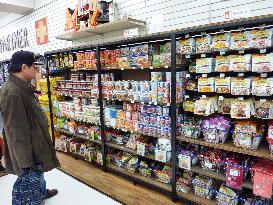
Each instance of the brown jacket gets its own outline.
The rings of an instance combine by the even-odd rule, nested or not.
[[[38,164],[40,165],[41,163],[43,172],[49,171],[60,166],[54,147],[52,143],[48,129],[48,121],[46,116],[34,95],[34,87],[30,84],[10,73],[10,76],[3,86],[0,92],[0,109],[3,119],[4,150],[6,170],[9,173],[18,175],[22,168],[32,167],[35,168]]]

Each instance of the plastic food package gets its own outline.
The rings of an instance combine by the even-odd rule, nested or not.
[[[251,70],[251,55],[249,54],[245,55],[231,55],[230,58],[230,71],[239,72],[246,72]]]
[[[185,170],[186,171],[183,171],[182,177],[180,177],[177,181],[177,191],[183,192],[184,193],[188,193],[191,189],[191,185],[193,178],[193,173],[189,171]]]
[[[218,112],[222,114],[230,114],[231,108],[231,102],[232,102],[236,99],[230,98],[224,98],[223,100],[219,100],[218,103]]]
[[[250,89],[251,85],[251,79],[249,78],[231,78],[231,94],[234,95],[250,95],[251,91]]]
[[[273,29],[267,29],[263,30],[252,30],[251,33],[251,41],[250,41],[252,49],[253,48],[262,48],[271,47],[272,45],[272,37]]]
[[[209,73],[214,72],[215,64],[215,59],[213,58],[199,58],[201,59],[196,59],[196,73]]]
[[[215,81],[215,91],[218,93],[230,93],[231,89],[231,79],[230,77],[226,77],[224,78],[216,78]]]
[[[269,96],[273,94],[273,78],[264,78],[254,77],[252,80],[252,92],[250,92],[254,95],[261,96]]]
[[[182,40],[179,41],[180,49],[180,53],[183,54],[190,54],[195,53],[196,43],[195,44],[195,39],[193,38],[190,38]]]
[[[223,185],[222,184],[219,190],[219,191],[216,196],[217,202],[218,205],[237,205],[239,203],[239,199],[237,193],[230,188],[227,187]]]
[[[221,171],[221,170],[223,166],[223,152],[220,150],[215,149],[206,147],[202,149],[199,155],[199,160],[200,164],[203,169],[212,171],[217,172]]]
[[[210,35],[207,35],[203,37],[199,37],[195,39],[196,43],[196,53],[207,53],[211,52],[211,43],[212,39]]]
[[[240,101],[236,100],[238,101],[232,101],[231,104],[231,110],[230,115],[231,113],[231,118],[240,119],[249,119],[251,114],[251,109],[253,109],[253,103],[250,101]]]
[[[194,112],[195,104],[195,102],[191,100],[184,100],[183,103],[183,110],[189,112]]]
[[[193,180],[192,182],[194,191],[195,194],[199,196],[207,199],[211,199],[213,198],[215,194],[213,190],[211,189],[215,188],[215,181],[211,178],[204,176],[196,176]]]
[[[214,85],[215,81],[213,77],[207,78],[205,78],[201,77],[203,78],[198,78],[198,92],[212,92],[216,91],[213,89],[215,88]]]
[[[234,144],[239,147],[241,147],[247,149],[252,149],[256,150],[260,144],[263,138],[264,127],[263,125],[259,125],[259,127],[256,123],[250,122],[238,122],[235,126],[234,135],[233,133]]]
[[[216,72],[229,72],[230,70],[230,57],[228,56],[216,56],[215,69]]]
[[[196,99],[194,110],[194,114],[207,116],[214,113],[217,109],[217,98],[215,97],[211,97],[209,98],[204,98],[197,100]]]
[[[204,140],[211,143],[220,144],[224,144],[227,138],[231,127],[230,124],[230,119],[226,117],[220,116],[216,115],[218,116],[216,116],[212,118],[205,118],[202,123],[201,128],[204,138]]]
[[[257,118],[266,119],[273,119],[273,103],[271,101],[261,100],[259,101],[255,101],[255,115],[253,115]]]
[[[246,49],[250,47],[250,32],[248,31],[244,31],[246,32],[239,32],[231,33],[231,44],[230,48],[233,50],[242,50]]]
[[[224,51],[229,49],[230,45],[230,33],[225,33],[223,34],[217,34],[212,36],[212,47],[211,45],[212,50],[220,51]]]
[[[272,72],[273,70],[273,53],[269,53],[271,54],[253,54],[252,57],[252,72],[260,72],[258,73],[267,72]]]

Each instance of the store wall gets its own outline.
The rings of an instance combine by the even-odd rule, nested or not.
[[[153,18],[158,18],[158,15],[163,17],[162,25],[160,31],[165,31],[200,25],[209,23],[220,22],[224,20],[224,12],[227,10],[237,13],[237,16],[248,17],[269,14],[273,14],[273,0],[189,0],[117,0],[120,14],[125,14],[132,17],[147,21],[147,27],[139,30],[139,35],[153,32],[149,29]],[[90,45],[100,43],[105,43],[111,41],[118,40],[123,38],[123,31],[118,31],[100,36],[95,36],[71,43],[66,41],[54,39],[56,35],[63,33],[65,18],[65,9],[72,1],[56,0],[35,0],[35,10],[33,13],[29,14],[7,24],[7,18],[4,23],[0,20],[1,37],[10,33],[16,29],[20,28],[27,27],[29,31],[30,47],[27,49],[37,52],[42,53],[46,51],[54,50],[72,46]],[[37,46],[36,41],[34,23],[35,21],[44,17],[48,17],[49,38],[49,42],[47,45]],[[13,52],[9,52],[4,54],[0,54],[0,60],[2,60],[10,57]]]

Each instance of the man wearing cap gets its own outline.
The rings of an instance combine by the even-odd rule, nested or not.
[[[26,51],[18,51],[13,54],[9,70],[10,74],[8,79],[4,84],[0,92],[0,110],[3,120],[4,154],[6,171],[11,174],[19,175],[13,187],[12,198],[12,205],[23,205],[27,204],[38,205],[42,204],[44,199],[54,196],[59,192],[55,189],[51,190],[46,189],[46,185],[43,173],[60,166],[59,162],[56,156],[55,150],[50,137],[47,117],[40,106],[34,94],[34,88],[29,82],[36,78],[37,68],[34,53]]]

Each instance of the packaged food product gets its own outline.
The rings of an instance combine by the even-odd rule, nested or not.
[[[231,94],[234,95],[250,95],[251,91],[250,86],[251,88],[251,79],[249,78],[239,78],[233,77],[235,78],[231,78]]]
[[[219,77],[215,79],[215,91],[218,93],[230,93],[231,89],[231,84],[230,86],[231,80],[231,78],[230,77],[220,78]]]
[[[179,41],[180,49],[180,53],[183,54],[191,54],[195,52],[196,45],[195,40],[194,38],[189,38],[187,39],[181,40]]]
[[[230,115],[231,113],[231,118],[240,119],[249,119],[251,114],[251,101],[237,101],[239,100],[231,102],[231,108]]]
[[[215,71],[218,72],[229,72],[230,70],[230,57],[228,56],[216,56]]]
[[[215,66],[215,59],[213,58],[199,58],[201,59],[196,59],[196,73],[207,73],[214,72]]]
[[[271,54],[253,54],[252,57],[252,72],[260,72],[258,73],[267,72],[272,72],[273,70],[273,53],[269,53]]]
[[[207,53],[211,52],[211,37],[210,35],[206,35],[206,36],[196,38],[195,40],[196,42],[196,53]]]
[[[230,188],[229,188],[226,186],[222,184],[219,190],[219,191],[216,196],[217,202],[218,205],[237,205],[239,202],[239,198],[236,192]]]
[[[212,36],[212,43],[211,47],[213,50],[222,51],[228,50],[230,46],[230,33],[226,33],[222,34],[217,34]]]
[[[254,77],[252,80],[252,93],[253,95],[262,96],[269,96],[273,94],[273,78],[264,78]]]
[[[263,139],[264,125],[257,125],[256,123],[252,122],[238,122],[235,124],[235,128],[233,136],[234,142],[235,145],[243,148],[250,149],[258,149],[258,147]]]
[[[204,115],[206,116],[215,113],[215,112],[217,109],[217,98],[215,97],[212,97],[208,98],[204,98],[197,100],[196,100],[194,108],[194,114],[200,115]]]
[[[215,81],[213,77],[207,78],[200,77],[202,78],[198,78],[198,92],[214,92],[214,87],[215,89],[214,85]]]
[[[189,112],[194,112],[195,104],[195,102],[191,100],[184,100],[183,103],[183,110]]]
[[[188,193],[191,189],[191,184],[193,179],[193,175],[194,175],[192,172],[185,170],[182,175],[177,181],[177,191],[183,192],[184,193]]]
[[[201,197],[208,199],[212,199],[214,197],[215,193],[213,190],[215,187],[216,189],[216,182],[211,178],[204,176],[196,176],[193,180],[192,182],[194,191],[195,194]]]
[[[230,98],[224,98],[223,100],[219,100],[218,103],[218,112],[222,114],[230,114],[231,108],[231,102],[235,100],[236,99]]]
[[[272,36],[273,30],[271,29],[262,29],[260,30],[252,30],[251,33],[251,41],[250,41],[252,49],[253,48],[262,48],[271,47],[272,45]]]
[[[198,82],[195,80],[190,79],[187,81],[186,88],[187,90],[196,91],[198,90]]]
[[[255,101],[255,114],[254,116],[258,118],[267,119],[273,119],[273,103],[270,101],[262,100],[258,100],[260,101]]]
[[[250,47],[250,32],[248,31],[244,31],[246,32],[232,32],[231,35],[231,44],[230,48],[233,50],[242,50],[246,49]]]
[[[204,140],[211,143],[220,144],[224,144],[227,138],[231,127],[230,123],[231,121],[229,118],[218,115],[217,116],[209,118],[205,118],[202,123],[201,125],[201,129],[204,137]]]
[[[251,55],[249,54],[245,55],[231,55],[230,58],[230,71],[239,72],[246,72],[251,70]]]

